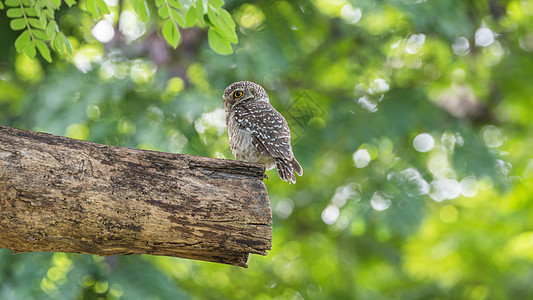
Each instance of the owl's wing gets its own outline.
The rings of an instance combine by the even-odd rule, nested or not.
[[[259,101],[250,103],[246,108],[246,112],[242,111],[240,117],[237,121],[240,127],[250,132],[253,138],[252,143],[256,149],[266,156],[284,159],[290,161],[294,158],[290,141],[291,140],[290,131],[286,121],[281,114],[274,109],[270,104]]]

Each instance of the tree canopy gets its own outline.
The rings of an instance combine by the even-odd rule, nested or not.
[[[102,257],[61,253],[35,253],[13,254],[5,249],[0,251],[0,296],[6,299],[222,299],[524,299],[533,297],[533,154],[533,109],[531,99],[533,92],[533,0],[490,1],[328,0],[267,1],[115,0],[0,0],[0,124],[112,145],[231,159],[221,97],[225,87],[234,81],[249,80],[265,86],[273,105],[286,117],[292,132],[294,152],[305,172],[295,186],[281,182],[273,169],[266,183],[273,210],[273,248],[267,257],[251,257],[248,269],[166,257],[146,256]]]

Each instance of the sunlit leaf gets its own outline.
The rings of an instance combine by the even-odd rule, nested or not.
[[[67,50],[67,53],[72,54],[73,54],[73,50],[71,45],[67,37],[61,32],[60,33],[58,36],[62,38],[62,43],[63,47]]]
[[[45,8],[47,9],[43,9],[44,15],[45,16],[46,16],[51,19],[55,18],[54,17],[54,13],[55,14],[54,10],[50,8]],[[43,16],[42,14],[41,17]]]
[[[98,19],[99,15],[98,9],[97,7],[96,0],[86,0],[85,3],[87,11],[90,13],[93,18],[94,19]]]
[[[218,17],[214,9],[213,9],[209,6],[208,5],[207,15],[209,20],[212,25],[212,26],[216,27],[220,27],[220,23],[218,19]]]
[[[71,45],[67,37],[62,33],[61,32],[62,39],[63,37],[63,42],[64,46],[69,54],[73,54],[73,50]]]
[[[5,0],[4,3],[7,6],[14,7],[18,7],[20,6],[20,2],[17,0]]]
[[[169,18],[170,14],[169,16],[169,11],[168,7],[164,6],[163,6],[158,9],[158,14],[162,19],[166,19]]]
[[[222,0],[209,0],[209,4],[216,8],[219,8],[224,5],[224,1]]]
[[[58,8],[57,4],[56,6],[56,1],[48,0],[41,0],[43,4],[43,7],[47,7],[54,10]],[[29,4],[24,3],[24,1],[34,1],[32,0],[22,0],[24,4],[25,6],[29,6],[31,5]],[[32,4],[31,4],[32,7],[34,5]]]
[[[33,7],[26,7],[24,10],[25,14],[30,17],[36,17],[40,16],[40,10],[38,15],[37,10]]]
[[[148,6],[145,0],[138,0],[136,4],[137,4],[137,8],[136,11],[139,15],[141,21],[144,22],[148,22],[150,18],[150,15]]]
[[[176,48],[178,44],[180,39],[180,35],[177,24],[173,21],[172,20],[168,20],[164,25],[162,31],[164,37],[167,42],[174,48]]]
[[[22,17],[23,13],[21,8],[11,8],[6,11],[6,15],[10,18],[17,18]]]
[[[96,3],[98,7],[103,14],[109,14],[110,12],[110,11],[106,3],[102,0],[96,0]]]
[[[30,59],[34,59],[36,55],[36,47],[34,42],[30,42],[23,50],[23,51]]]
[[[167,0],[168,3],[171,7],[178,8],[178,9],[182,7],[179,1],[180,0]]]
[[[35,37],[42,40],[46,40],[46,41],[51,39],[44,31],[40,30],[33,30],[32,33]]]
[[[57,23],[55,21],[51,20],[48,24],[46,28],[46,33],[50,38],[54,36],[54,35],[58,30]]]
[[[202,0],[195,0],[194,4],[196,15],[198,20],[203,20],[204,10],[203,4]]]
[[[36,3],[32,8],[34,9],[36,16],[40,16],[42,13],[42,8],[40,4],[41,3]]]
[[[171,18],[175,21],[182,27],[186,26],[182,16],[181,15],[176,9],[171,8],[170,10]]]
[[[53,45],[54,49],[60,53],[62,55],[68,54],[72,54],[72,47],[69,42],[68,40],[62,32],[60,32],[55,35],[55,37],[53,41]]]
[[[229,12],[224,9],[220,9],[218,10],[219,22],[220,27],[223,31],[228,40],[233,43],[237,43],[238,42],[238,38],[236,34],[235,29],[236,26]]]
[[[15,47],[18,52],[20,52],[29,44],[30,40],[30,34],[28,30],[25,30],[19,35],[15,42]]]
[[[25,28],[26,28],[26,24],[25,20],[21,18],[22,19],[15,19],[11,20],[10,25],[11,29],[16,30],[21,30]]]
[[[185,26],[186,28],[191,27],[195,25],[197,19],[195,11],[195,9],[192,5],[188,10],[185,16]]]
[[[45,15],[40,15],[38,19],[42,27],[42,28],[39,29],[45,29],[48,22],[47,23],[47,19]]]
[[[55,9],[58,9],[61,5],[61,0],[50,0],[47,2],[51,3],[49,2],[53,3],[53,6],[51,6]]]
[[[64,0],[68,7],[71,7],[76,4],[76,0]]]
[[[35,42],[38,49],[41,54],[48,62],[52,62],[52,57],[51,59],[50,51],[47,45],[43,42],[39,40],[36,40]]]
[[[44,29],[46,28],[45,26],[47,25],[43,25],[39,19],[33,18],[27,18],[27,20],[31,27],[40,29]]]
[[[233,50],[230,43],[212,28],[210,28],[208,32],[208,38],[209,46],[216,52],[222,55],[227,55],[233,53]]]
[[[235,24],[232,19],[230,14],[226,10],[222,9],[215,10],[208,6],[208,14],[209,20],[213,27],[214,27],[218,30],[219,34],[230,42],[237,43],[238,39],[235,30]]]

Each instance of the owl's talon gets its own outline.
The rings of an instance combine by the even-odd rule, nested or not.
[[[269,178],[268,175],[265,173],[264,172],[263,179],[266,179],[268,182]]]

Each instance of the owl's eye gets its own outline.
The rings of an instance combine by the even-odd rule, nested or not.
[[[235,98],[238,98],[242,97],[243,93],[242,91],[235,91],[233,95],[234,95]]]

